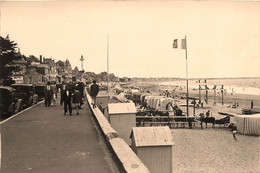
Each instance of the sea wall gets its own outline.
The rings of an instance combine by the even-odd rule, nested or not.
[[[92,111],[92,112],[97,124],[101,131],[105,139],[108,146],[111,150],[113,154],[119,162],[119,166],[124,172],[138,173],[142,172],[143,173],[150,173],[149,169],[147,168],[129,146],[123,139],[119,137],[118,133],[116,132],[108,121],[103,114],[99,109],[100,108],[93,108],[91,104],[92,100],[90,96],[86,90],[85,91],[85,97]]]

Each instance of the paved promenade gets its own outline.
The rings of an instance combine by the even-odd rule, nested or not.
[[[40,104],[10,120],[1,125],[2,147],[2,156],[1,154],[2,164],[1,173],[23,173],[25,172],[44,173],[108,173],[119,172],[117,166],[112,158],[112,154],[108,150],[104,140],[95,124],[91,114],[90,109],[85,102],[83,109],[80,109],[80,115],[77,117],[75,109],[72,115],[74,116],[63,115],[63,106],[49,107],[45,107],[44,104]]]

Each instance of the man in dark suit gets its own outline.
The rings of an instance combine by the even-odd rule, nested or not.
[[[63,99],[64,93],[66,90],[66,86],[67,86],[65,82],[63,80],[60,90],[60,96],[61,94],[60,101],[60,105],[62,105],[64,100]]]
[[[46,86],[45,87],[45,91],[44,89],[45,95],[45,105],[46,107],[50,107],[51,104],[52,90],[51,86],[49,81],[48,81]]]
[[[94,80],[93,79],[93,83],[90,87],[90,94],[94,103],[93,104],[93,108],[97,107],[96,106],[96,96],[98,95],[99,91],[99,85],[95,83],[97,82]]]
[[[63,92],[64,111],[64,115],[66,115],[67,111],[67,107],[68,107],[70,115],[72,115],[72,111],[71,102],[72,95],[71,91],[67,85],[66,90],[67,91]]]

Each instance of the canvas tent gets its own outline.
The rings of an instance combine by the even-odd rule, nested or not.
[[[237,129],[239,133],[247,135],[260,135],[260,114],[254,114],[252,115],[234,115],[234,120],[237,126]]]

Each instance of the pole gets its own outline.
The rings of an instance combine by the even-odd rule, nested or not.
[[[195,106],[196,106],[195,102],[196,100],[194,98],[193,102],[194,106],[193,113],[194,118],[196,113],[195,110]]]
[[[109,36],[107,36],[107,91],[109,91],[109,78],[108,80],[109,76]]]
[[[201,87],[199,83],[199,100],[201,100]]]
[[[216,86],[214,86],[214,105],[216,105]]]
[[[185,34],[185,45],[186,59],[186,76],[187,90],[187,98],[186,102],[187,106],[187,112],[186,116],[189,116],[189,98],[188,83],[188,68],[187,53],[187,39]]]
[[[206,87],[206,98],[205,101],[207,105],[208,103],[208,89],[207,85],[205,85]]]
[[[223,95],[224,95],[224,91],[223,84],[221,88],[222,98],[222,106],[224,104],[224,100]]]

